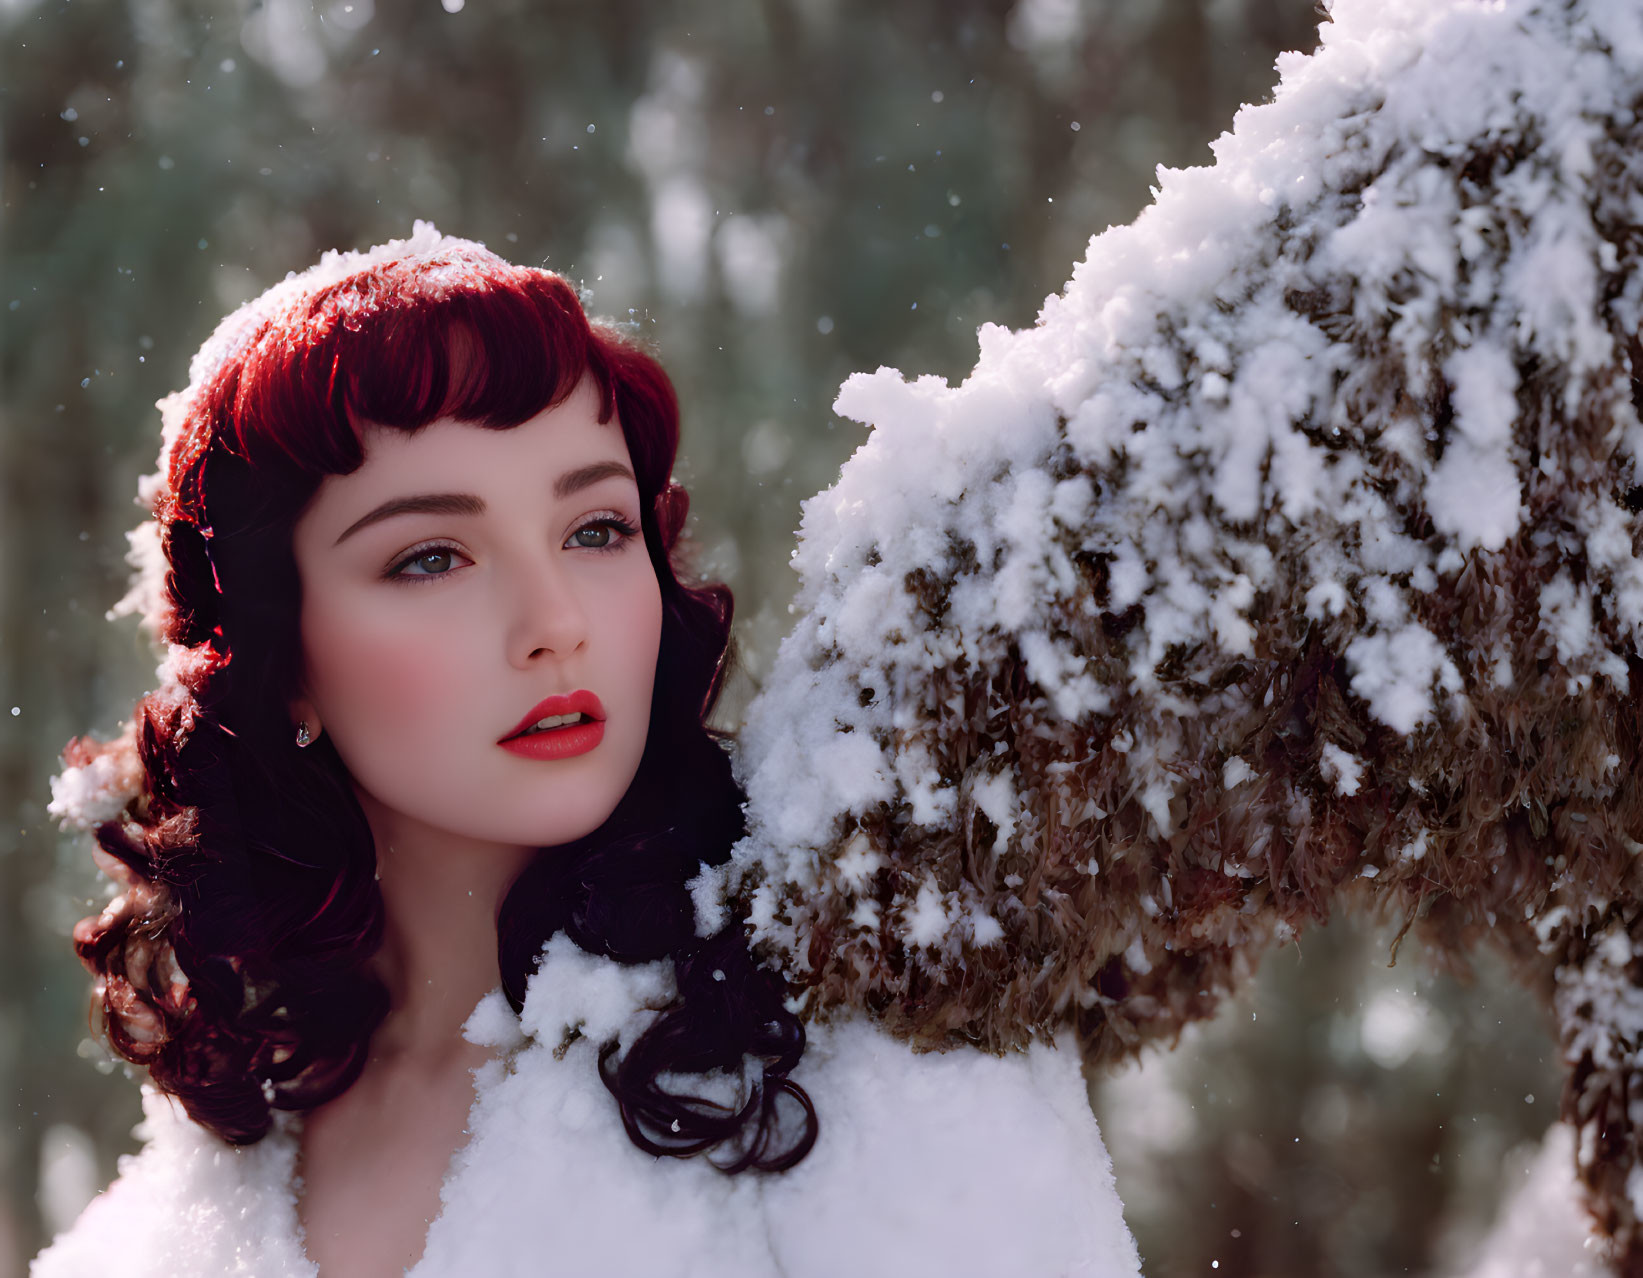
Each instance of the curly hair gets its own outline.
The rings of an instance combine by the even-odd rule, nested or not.
[[[672,957],[678,995],[624,1053],[605,1043],[598,1064],[634,1144],[656,1155],[715,1151],[722,1170],[784,1170],[806,1156],[818,1132],[814,1106],[787,1076],[805,1048],[804,1027],[784,1003],[785,982],[751,958],[739,923],[699,939],[688,881],[705,865],[723,864],[743,830],[741,799],[722,736],[706,725],[728,667],[732,597],[725,585],[684,582],[672,562],[689,501],[670,476],[678,441],[677,396],[659,364],[619,331],[590,323],[569,283],[419,225],[415,236],[362,254],[330,255],[227,318],[194,361],[189,389],[165,400],[161,473],[144,481],[143,500],[155,517],[132,537],[138,578],[124,603],[168,649],[160,688],[141,699],[122,738],[71,740],[62,756],[84,790],[103,782],[102,809],[92,821],[100,862],[125,890],[74,930],[75,950],[97,979],[94,1002],[112,1047],[226,1142],[250,1144],[269,1131],[272,1109],[307,1110],[338,1096],[359,1076],[387,994],[368,966],[385,924],[372,836],[344,765],[326,736],[308,750],[291,749],[285,706],[301,685],[300,588],[291,541],[294,522],[325,476],[353,472],[364,460],[358,421],[413,432],[440,417],[506,430],[561,402],[586,378],[598,388],[601,421],[619,418],[641,494],[643,538],[660,584],[664,616],[647,744],[633,784],[602,827],[572,844],[541,849],[505,895],[497,925],[502,987],[517,1013],[546,940],[562,930],[583,949],[628,964]],[[750,1055],[764,1064],[739,1107],[665,1089],[661,1077],[741,1070]],[[781,1114],[785,1095],[803,1111],[796,1136]]]

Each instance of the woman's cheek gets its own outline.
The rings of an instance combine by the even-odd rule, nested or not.
[[[630,592],[624,601],[621,632],[627,639],[625,655],[631,678],[645,691],[646,708],[652,695],[659,649],[663,612],[659,587],[647,561],[645,576],[639,588]]]
[[[313,640],[320,646],[323,677],[318,680],[318,700],[330,706],[340,736],[359,740],[369,736],[390,743],[431,723],[450,722],[451,710],[463,701],[459,666],[451,636],[433,636],[391,613],[351,625],[327,625],[323,619]]]

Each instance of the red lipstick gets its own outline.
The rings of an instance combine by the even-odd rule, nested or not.
[[[604,730],[605,711],[597,696],[589,690],[577,690],[569,694],[550,696],[533,707],[498,744],[511,752],[526,758],[551,759],[570,757],[588,752],[601,742]],[[532,726],[544,718],[575,714],[583,717],[578,722],[525,735]]]

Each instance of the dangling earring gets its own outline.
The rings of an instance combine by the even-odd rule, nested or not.
[[[304,748],[310,745],[313,739],[310,734],[308,727],[305,721],[299,721],[296,736],[296,743],[299,748]]]

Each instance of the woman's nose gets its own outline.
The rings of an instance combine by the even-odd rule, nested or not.
[[[507,642],[510,662],[521,669],[546,656],[565,658],[585,646],[588,636],[588,617],[573,576],[561,564],[537,562],[508,587],[512,594],[510,628]]]

